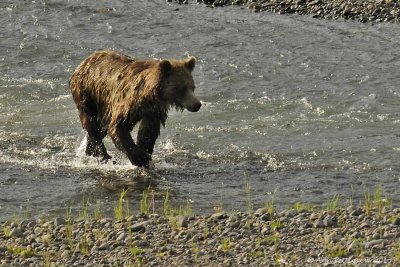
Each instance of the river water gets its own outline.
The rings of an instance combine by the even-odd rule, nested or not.
[[[400,164],[399,106],[400,94],[400,41],[397,24],[364,24],[348,21],[329,21],[294,15],[287,16],[268,13],[253,13],[238,7],[208,8],[203,5],[170,5],[164,1],[138,1],[116,0],[108,1],[48,0],[20,1],[0,2],[0,217],[4,218],[19,214],[63,213],[68,206],[78,209],[85,198],[91,204],[98,200],[103,209],[111,211],[120,191],[127,187],[132,210],[139,206],[142,191],[150,186],[154,193],[156,206],[162,206],[163,195],[168,191],[175,205],[191,204],[195,212],[212,212],[214,207],[246,210],[249,198],[256,208],[273,196],[278,207],[289,207],[297,201],[322,205],[338,194],[342,200],[362,201],[365,192],[381,186],[384,194],[395,202],[399,202]],[[198,113],[172,111],[156,145],[154,157],[155,169],[148,171],[135,168],[114,147],[110,140],[106,138],[106,145],[118,164],[99,164],[96,159],[84,156],[82,150],[84,136],[68,86],[69,77],[80,61],[94,51],[101,49],[113,49],[140,58],[185,58],[189,53],[198,59],[194,74],[198,95],[204,104]],[[246,182],[250,188],[246,193]]]

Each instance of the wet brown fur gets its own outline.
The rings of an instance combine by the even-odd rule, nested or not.
[[[160,132],[160,124],[164,126],[169,108],[183,109],[179,99],[182,90],[194,90],[194,82],[191,74],[195,61],[193,57],[186,60],[139,60],[111,51],[100,51],[92,54],[79,65],[72,75],[70,81],[70,88],[79,112],[79,116],[83,127],[88,133],[88,142],[86,153],[93,156],[101,156],[106,160],[110,158],[104,146],[102,140],[108,133],[116,146],[127,154],[132,163],[139,166],[146,166],[151,158],[150,155],[153,151],[154,143]],[[128,134],[140,120],[141,123],[138,134],[137,146]]]

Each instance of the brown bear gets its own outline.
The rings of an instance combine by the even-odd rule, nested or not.
[[[148,167],[156,140],[160,133],[161,124],[165,127],[168,112],[172,107],[181,110],[186,109],[192,112],[196,112],[201,108],[201,103],[194,94],[195,85],[191,74],[195,66],[195,57],[190,57],[186,60],[143,60],[135,59],[113,51],[100,51],[94,53],[84,60],[76,69],[72,75],[69,84],[74,100],[77,106],[82,127],[87,131],[87,139],[86,154],[91,156],[100,157],[105,161],[111,158],[104,145],[103,138],[108,134],[117,148],[125,153],[133,165]],[[140,122],[136,144],[133,140],[130,133],[135,125]]]

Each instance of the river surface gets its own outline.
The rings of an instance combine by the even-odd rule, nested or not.
[[[398,203],[400,176],[400,48],[399,26],[395,24],[371,25],[348,21],[326,21],[303,16],[254,13],[240,7],[208,8],[203,5],[170,5],[164,1],[129,1],[125,0],[99,1],[62,0],[4,1],[0,2],[0,219],[22,214],[64,213],[68,206],[78,210],[82,202],[88,200],[90,205],[96,202],[111,213],[120,192],[126,187],[132,209],[137,211],[143,190],[150,187],[153,192],[156,209],[161,206],[167,190],[174,205],[191,205],[195,212],[212,212],[215,208],[247,210],[251,201],[255,209],[274,196],[277,207],[289,207],[297,202],[322,205],[337,195],[343,200],[363,201],[364,193],[381,186],[384,195]],[[115,148],[110,140],[106,138],[106,146],[118,163],[101,164],[95,159],[83,155],[84,135],[68,86],[69,77],[80,61],[95,50],[113,49],[138,58],[184,58],[189,54],[197,57],[197,64],[193,74],[197,86],[196,93],[204,104],[198,113],[172,111],[156,144],[154,158],[155,168],[149,171],[135,168]]]

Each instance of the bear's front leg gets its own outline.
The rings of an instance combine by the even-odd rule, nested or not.
[[[152,154],[156,140],[160,134],[160,130],[161,126],[160,119],[151,116],[147,116],[142,119],[140,125],[137,136],[137,144],[141,149],[150,154]]]
[[[114,143],[117,148],[125,153],[132,164],[140,167],[144,167],[148,168],[151,160],[151,156],[136,145],[133,140],[127,127],[124,127],[124,125],[120,123],[116,125],[109,128],[109,133]]]

